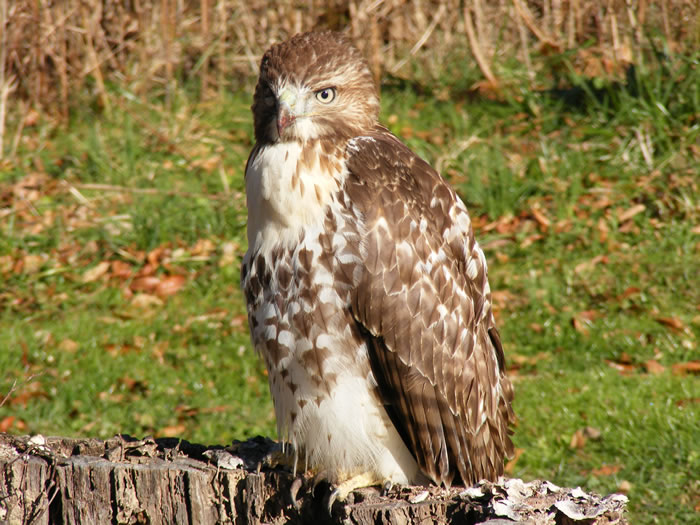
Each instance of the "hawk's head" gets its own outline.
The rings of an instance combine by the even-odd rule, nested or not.
[[[272,143],[280,141],[304,141],[318,138],[347,139],[368,132],[378,121],[379,98],[367,63],[361,54],[343,34],[327,31],[299,34],[284,42],[272,46],[263,56],[252,108],[254,114],[255,134],[258,143]]]

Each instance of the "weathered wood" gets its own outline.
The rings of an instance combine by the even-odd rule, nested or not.
[[[0,434],[0,525],[51,524],[69,525],[88,524],[195,524],[199,525],[256,523],[382,524],[393,525],[447,523],[496,525],[516,521],[532,523],[626,523],[624,516],[625,496],[614,495],[603,498],[575,489],[561,489],[547,482],[537,481],[526,483],[516,479],[502,480],[497,483],[482,483],[472,488],[396,487],[384,495],[373,489],[363,489],[352,494],[345,503],[335,502],[331,516],[326,509],[329,486],[321,484],[313,492],[310,481],[302,484],[297,496],[298,507],[292,504],[291,491],[294,475],[282,470],[260,469],[261,461],[276,447],[270,439],[257,438],[228,447],[206,447],[172,439],[136,440],[127,436],[117,436],[108,440],[31,437]]]

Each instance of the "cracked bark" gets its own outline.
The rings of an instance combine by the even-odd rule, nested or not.
[[[290,487],[295,477],[282,470],[259,470],[258,464],[275,446],[270,439],[256,438],[227,447],[206,447],[174,439],[138,440],[125,436],[117,436],[108,440],[31,437],[0,434],[0,525],[51,524],[69,525],[88,524],[251,524],[312,523],[389,524],[430,523],[491,524],[524,521],[531,523],[626,523],[624,512],[626,497],[614,495],[604,498],[575,489],[561,489],[547,482],[537,481],[526,483],[516,479],[480,484],[471,488],[397,487],[384,496],[372,488],[356,491],[345,504],[336,502],[330,517],[325,507],[329,486],[319,485],[313,494],[309,484],[304,484],[298,494],[299,509],[291,504]]]

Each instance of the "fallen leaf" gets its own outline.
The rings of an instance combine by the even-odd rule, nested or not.
[[[601,431],[595,427],[587,426],[583,428],[583,434],[588,438],[594,441],[601,439],[602,435]]]
[[[584,434],[582,429],[580,429],[575,431],[571,438],[569,447],[572,449],[584,449],[587,439]]]
[[[691,361],[683,363],[676,363],[671,366],[673,374],[681,376],[688,374],[700,374],[700,361]]]
[[[642,204],[638,204],[618,214],[618,219],[620,223],[626,222],[628,220],[632,218],[643,211],[647,208]]]
[[[161,429],[157,434],[160,437],[176,437],[182,434],[186,431],[186,426],[183,424],[173,425],[167,426]]]
[[[82,281],[84,283],[89,283],[95,281],[101,277],[109,270],[110,266],[110,262],[106,261],[103,261],[94,267],[88,270],[83,274]]]
[[[618,362],[625,364],[630,364],[634,363],[632,358],[628,353],[623,351],[620,355],[618,359]]]
[[[700,397],[695,397],[697,398],[684,398],[677,401],[675,403],[677,407],[682,408],[690,404],[700,403]]]
[[[545,230],[547,230],[551,224],[551,222],[544,214],[540,209],[534,207],[530,209],[533,216],[540,226]]]
[[[164,298],[175,294],[182,288],[186,281],[186,277],[179,275],[171,275],[160,280],[154,291],[157,296],[161,298]]]
[[[590,270],[596,265],[600,263],[604,264],[608,264],[608,256],[600,254],[594,257],[591,260],[582,262],[574,267],[574,273],[580,274],[581,272]]]
[[[126,279],[130,277],[132,273],[132,269],[131,265],[123,261],[117,260],[111,262],[111,266],[112,276],[118,278]]]
[[[21,390],[14,393],[9,400],[10,405],[19,405],[26,406],[30,400],[37,398],[49,398],[48,393],[43,388],[42,384],[38,381],[32,381],[34,382],[27,383]]]
[[[520,243],[520,247],[522,248],[526,248],[534,243],[539,240],[543,239],[544,237],[543,235],[539,234],[534,234],[527,237]]]
[[[505,466],[505,472],[511,475],[513,471],[518,460],[525,450],[521,448],[515,448],[513,458],[508,461]]]
[[[626,494],[630,492],[632,488],[632,484],[628,481],[626,480],[622,480],[618,485],[617,490],[622,493]]]
[[[639,288],[635,287],[627,287],[629,288],[625,289],[621,295],[617,297],[617,301],[621,301],[635,295],[639,294],[641,291]]]
[[[653,359],[645,361],[644,366],[648,373],[655,375],[661,374],[665,371],[665,367],[657,361]]]
[[[598,468],[591,470],[591,474],[597,477],[602,476],[608,476],[613,475],[620,471],[623,466],[618,464],[609,465],[605,464]]]
[[[575,330],[585,336],[589,335],[589,329],[590,321],[581,318],[577,316],[574,316],[571,321],[573,326]]]
[[[613,361],[609,360],[604,361],[611,367],[615,369],[622,375],[630,375],[636,371],[636,367],[632,365]]]
[[[135,308],[146,309],[163,305],[163,301],[159,297],[148,294],[142,293],[134,296],[130,304]]]
[[[41,268],[45,259],[40,255],[36,255],[31,254],[25,255],[22,259],[22,273],[27,274],[34,274],[38,272]]]
[[[7,433],[12,427],[16,418],[14,417],[16,416],[8,416],[0,420],[0,433]]]
[[[58,344],[58,349],[66,352],[73,353],[79,348],[79,344],[71,339],[65,339]]]
[[[144,392],[148,390],[148,387],[146,382],[142,380],[131,378],[128,374],[117,379],[117,382],[125,387],[128,391],[133,392],[137,391]]]
[[[14,265],[14,258],[10,255],[2,255],[0,258],[0,274],[9,273],[12,269]]]
[[[160,283],[160,279],[156,276],[148,275],[150,276],[139,277],[133,280],[129,286],[132,291],[140,291],[149,293],[154,291]]]
[[[667,317],[661,316],[654,319],[659,323],[665,325],[676,331],[681,331],[685,330],[685,326],[682,320],[676,317]]]
[[[215,251],[216,247],[214,243],[209,239],[199,239],[191,249],[190,251],[191,255],[198,256],[203,256],[207,257],[211,255],[211,253]]]

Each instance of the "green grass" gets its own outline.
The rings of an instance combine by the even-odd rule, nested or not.
[[[452,181],[468,205],[488,259],[497,315],[516,391],[516,448],[523,450],[508,474],[527,479],[538,477],[607,494],[627,485],[633,523],[686,523],[696,519],[700,496],[700,381],[696,373],[683,373],[689,363],[699,361],[700,313],[700,204],[700,78],[694,57],[637,72],[637,92],[611,87],[604,95],[588,92],[583,106],[570,107],[545,91],[512,90],[507,103],[476,99],[439,100],[401,86],[384,89],[382,120]],[[221,444],[258,434],[274,435],[274,421],[264,368],[251,349],[237,271],[246,246],[243,171],[252,136],[249,93],[222,95],[210,102],[198,102],[184,90],[177,92],[170,109],[117,88],[111,92],[111,110],[97,113],[90,103],[76,108],[66,126],[44,120],[24,131],[15,157],[0,165],[0,398],[17,385],[0,410],[0,428],[9,432],[109,437],[115,433],[174,435],[196,442]],[[173,278],[182,287],[169,296],[152,285]],[[579,438],[587,426],[597,431],[583,443]]]

